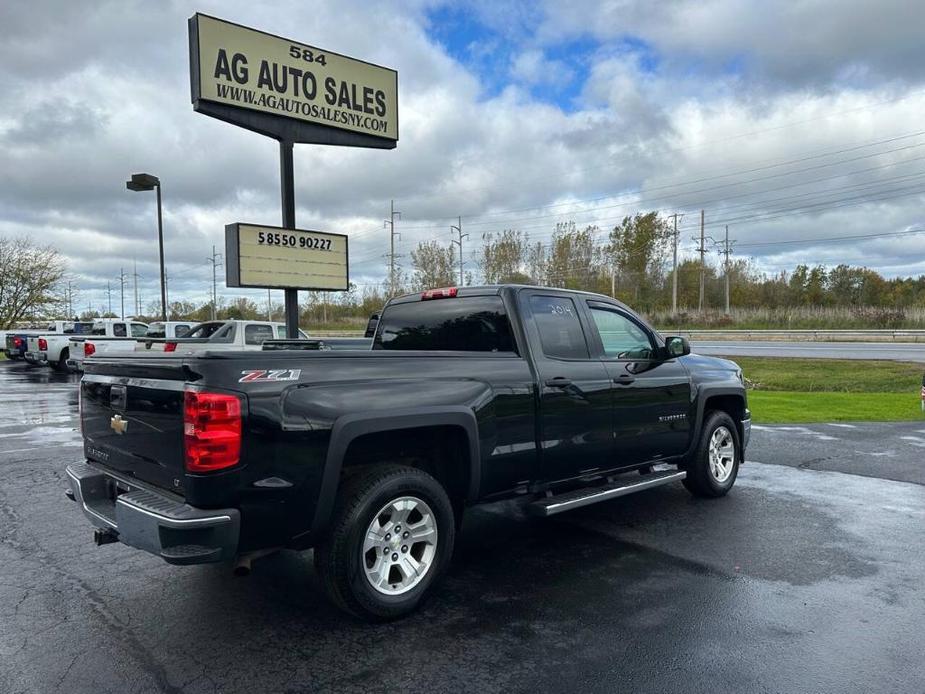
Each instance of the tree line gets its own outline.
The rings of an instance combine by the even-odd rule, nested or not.
[[[907,325],[906,314],[918,316],[925,308],[925,276],[888,278],[866,267],[802,263],[789,272],[762,273],[750,258],[733,258],[727,264],[714,259],[701,263],[700,258],[681,258],[677,268],[678,315],[672,315],[673,266],[672,257],[674,231],[669,218],[652,212],[630,215],[609,230],[594,226],[579,227],[573,222],[556,224],[549,239],[537,240],[517,228],[483,234],[475,262],[464,271],[463,285],[521,283],[590,291],[610,295],[659,320],[680,325],[724,314],[725,276],[728,272],[732,315],[725,322],[740,320],[741,311],[789,312],[825,309],[852,316],[853,324],[886,327]],[[63,259],[55,249],[23,239],[0,239],[0,329],[31,316],[59,316],[73,305],[73,298],[63,286],[67,274]],[[391,283],[386,279],[378,285],[356,286],[343,293],[303,292],[300,298],[301,324],[357,328],[389,299]],[[460,284],[460,271],[456,245],[431,240],[419,243],[410,254],[410,269],[396,274],[395,293]],[[220,300],[214,311],[217,319],[283,319],[283,306],[239,297]],[[211,302],[174,301],[169,304],[170,319],[208,321],[214,312]],[[145,312],[151,320],[160,315],[159,303],[151,303]],[[701,274],[704,287],[703,311],[699,311]],[[87,311],[84,318],[97,317],[97,312]]]

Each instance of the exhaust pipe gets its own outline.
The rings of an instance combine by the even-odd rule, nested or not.
[[[93,537],[94,543],[98,546],[114,543],[119,541],[117,533],[110,529],[95,529]]]
[[[250,575],[252,568],[252,562],[257,559],[276,553],[279,548],[271,548],[243,554],[236,557],[233,569],[233,575],[237,577],[245,577]]]

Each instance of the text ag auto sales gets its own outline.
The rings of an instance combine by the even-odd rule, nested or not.
[[[385,91],[346,81],[341,81],[331,76],[326,77],[320,85],[313,71],[262,59],[256,70],[256,89],[271,91],[279,95],[314,101],[318,96],[320,86],[324,100],[329,106],[377,116],[383,119],[387,114]],[[225,49],[218,49],[213,75],[216,80],[223,80],[230,84],[248,85],[252,74],[252,68],[248,62],[247,56],[241,53],[234,53],[229,57]]]

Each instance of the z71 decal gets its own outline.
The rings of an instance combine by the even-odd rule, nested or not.
[[[263,382],[297,381],[300,377],[301,369],[271,369],[269,370],[242,370],[238,383]]]

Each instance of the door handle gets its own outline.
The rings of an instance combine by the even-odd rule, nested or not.
[[[572,380],[564,377],[558,377],[554,378],[545,380],[545,386],[553,388],[563,388],[572,385]]]
[[[626,374],[622,374],[619,376],[614,378],[613,382],[618,385],[628,385],[632,383],[636,380],[633,376]]]

